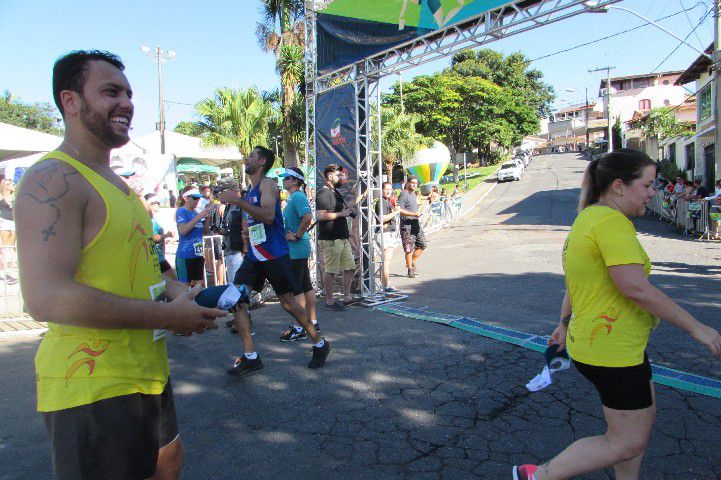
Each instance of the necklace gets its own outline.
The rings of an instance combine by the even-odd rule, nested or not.
[[[80,153],[70,142],[66,141],[65,143],[69,148],[73,150],[73,151],[77,156],[76,160],[80,161],[81,154]]]

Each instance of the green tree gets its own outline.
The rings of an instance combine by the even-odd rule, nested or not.
[[[417,129],[422,135],[438,139],[447,145],[452,154],[477,148],[481,157],[489,159],[493,145],[509,148],[524,136],[538,131],[538,119],[536,111],[515,94],[513,90],[501,87],[481,77],[466,77],[444,72],[436,75],[416,77],[411,83],[404,83],[404,105],[407,112],[418,115],[419,119]],[[396,106],[400,105],[399,85],[395,84],[392,93],[384,95],[384,101],[387,106]]]
[[[42,132],[60,136],[64,135],[64,129],[58,127],[57,124],[60,115],[56,108],[48,103],[37,103],[29,104],[14,98],[10,92],[6,90],[0,98],[0,122]]]
[[[268,146],[267,140],[268,126],[273,113],[272,107],[255,88],[239,89],[222,88],[216,90],[214,97],[202,100],[196,104],[195,109],[202,119],[197,124],[202,133],[203,144],[210,146],[235,146],[243,156],[247,156],[256,145]],[[241,167],[236,166],[236,171]]]
[[[520,98],[538,113],[539,117],[549,118],[551,113],[551,105],[555,98],[554,88],[542,81],[543,73],[536,69],[529,69],[530,60],[518,51],[506,57],[502,53],[489,49],[482,49],[474,52],[470,50],[454,55],[448,73],[459,75],[465,77],[479,77],[490,81],[503,88],[512,90]]]
[[[182,121],[177,124],[173,130],[175,132],[194,137],[198,137],[202,136],[203,129],[198,122]]]
[[[420,120],[417,114],[402,113],[399,108],[387,107],[381,109],[382,141],[382,155],[388,179],[391,181],[393,166],[397,164],[405,164],[420,148],[433,146],[433,139],[424,136],[416,132],[416,125]]]
[[[620,117],[616,117],[616,121],[612,127],[612,135],[613,149],[618,150],[622,148],[623,139],[622,134],[622,128],[621,124]]]
[[[302,18],[304,13],[303,0],[261,0],[261,10],[264,18],[263,22],[257,23],[256,34],[260,46],[267,52],[272,52],[276,59],[276,69],[281,79],[281,118],[280,131],[283,138],[284,165],[291,167],[298,165],[298,149],[299,141],[295,133],[299,126],[294,110],[297,109],[297,96],[303,97],[301,87],[304,81],[304,39]],[[304,128],[305,121],[299,124]]]
[[[651,137],[658,137],[659,139],[683,136],[687,137],[694,134],[694,127],[692,123],[679,122],[674,113],[673,107],[658,107],[653,109],[643,118],[636,123],[642,130],[645,135]]]

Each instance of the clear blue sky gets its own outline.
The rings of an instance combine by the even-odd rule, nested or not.
[[[168,129],[183,120],[194,120],[192,104],[211,95],[217,87],[255,87],[270,91],[278,82],[272,55],[261,51],[255,37],[255,25],[261,19],[257,0],[216,0],[205,2],[183,0],[129,1],[118,4],[86,0],[48,1],[0,0],[0,31],[4,40],[0,44],[0,91],[7,89],[25,102],[52,101],[51,68],[56,58],[73,49],[107,49],[120,55],[126,65],[126,73],[135,92],[134,137],[152,132],[158,117],[157,69],[154,61],[141,52],[142,45],[177,51],[177,59],[164,65],[165,98],[168,102],[166,114]],[[631,33],[532,63],[558,91],[558,106],[583,101],[584,87],[588,87],[591,99],[596,97],[601,73],[587,74],[588,69],[609,65],[617,67],[611,76],[618,76],[650,72],[678,45],[678,41],[649,25]],[[489,47],[508,53],[520,51],[532,59],[642,24],[640,20],[624,12],[612,11],[605,14],[587,14],[492,43]],[[619,4],[656,19],[694,5],[697,0],[628,0]],[[682,13],[661,23],[683,38],[696,26],[705,9],[698,7],[686,15]],[[682,45],[658,70],[685,69],[699,54]],[[687,41],[704,49],[713,39],[713,23],[710,15]],[[404,81],[415,75],[431,73],[448,66],[448,59],[419,67],[404,74]],[[576,88],[576,93],[564,92],[568,88]]]

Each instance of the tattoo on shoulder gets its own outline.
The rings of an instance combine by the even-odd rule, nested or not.
[[[566,327],[568,327],[572,316],[572,314],[569,314],[561,319],[561,323]]]
[[[39,204],[48,206],[54,213],[54,217],[50,224],[41,230],[43,241],[47,242],[49,238],[57,234],[55,228],[61,217],[61,212],[58,206],[58,201],[69,193],[70,189],[68,178],[80,173],[76,169],[63,168],[65,164],[60,162],[55,162],[48,165],[42,166],[36,171],[37,177],[35,188],[30,187],[31,191],[26,191],[22,194],[27,196]]]

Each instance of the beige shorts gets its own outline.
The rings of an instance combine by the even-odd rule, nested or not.
[[[324,260],[324,271],[331,274],[339,274],[343,271],[351,270],[355,270],[356,267],[350,243],[347,239],[341,240],[318,240]]]

